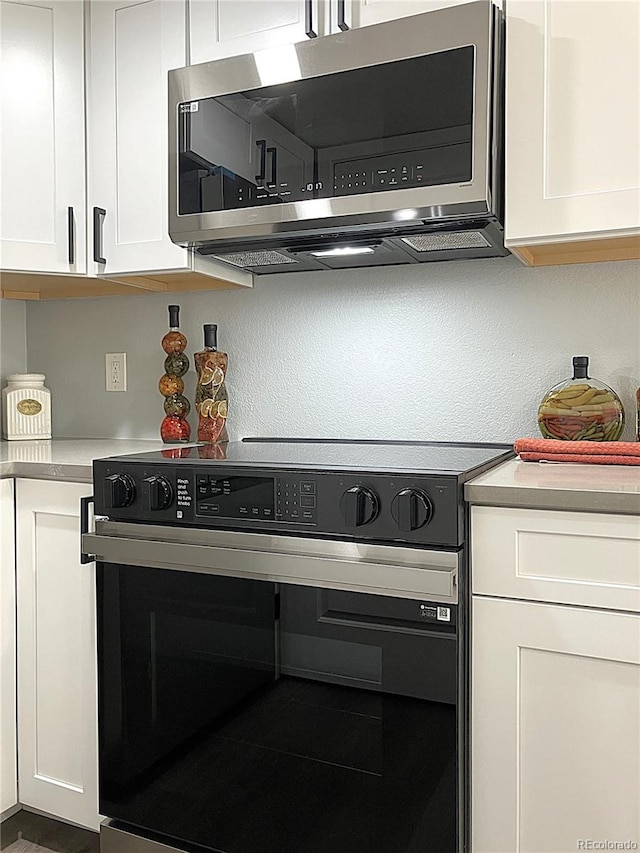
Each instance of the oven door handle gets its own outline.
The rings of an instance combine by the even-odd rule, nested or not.
[[[84,536],[89,533],[89,506],[94,504],[94,495],[80,498],[80,538],[81,542],[80,551],[80,564],[87,564],[95,561],[95,555],[85,552],[84,547]]]
[[[95,554],[98,562],[125,564],[172,570],[214,574],[363,592],[457,604],[460,553],[336,541],[305,539],[216,531],[180,531],[184,538],[190,535],[197,541],[170,541],[153,538],[148,528],[137,536],[104,535],[99,532],[84,534],[83,547]]]

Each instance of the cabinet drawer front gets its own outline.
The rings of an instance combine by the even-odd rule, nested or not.
[[[473,507],[471,513],[472,585],[475,594],[554,602],[640,612],[640,517],[629,516],[489,507]]]

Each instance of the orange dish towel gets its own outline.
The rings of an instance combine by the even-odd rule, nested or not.
[[[523,438],[516,441],[514,447],[515,451],[523,461],[538,462],[567,462],[589,464],[640,465],[640,442],[602,442],[580,441],[565,441],[549,439]]]

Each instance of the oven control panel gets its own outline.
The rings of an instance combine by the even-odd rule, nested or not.
[[[336,535],[357,539],[451,546],[464,542],[462,494],[456,478],[440,474],[427,477],[385,474],[372,474],[326,471],[272,471],[259,468],[234,468],[218,463],[190,465],[179,459],[171,462],[120,459],[97,460],[94,464],[95,514],[117,520],[156,524],[187,525],[212,528],[249,529],[261,532],[288,532],[306,535]]]
[[[278,516],[282,519],[290,522],[315,523],[317,519],[317,504],[316,481],[310,478],[302,479],[298,475],[278,478],[276,492],[276,503]]]
[[[270,477],[241,474],[195,474],[195,515],[199,518],[249,520],[271,522],[277,520],[293,523],[315,524],[317,520],[316,482],[312,479],[301,480],[299,476],[286,476]]]

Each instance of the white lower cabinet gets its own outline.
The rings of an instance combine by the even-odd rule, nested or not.
[[[620,844],[614,849],[635,849],[640,843],[640,614],[473,596],[472,731],[472,853],[565,853],[588,848],[587,842]]]
[[[16,724],[16,635],[15,547],[14,534],[14,480],[4,478],[0,483],[0,636],[1,643],[0,674],[0,815],[9,812],[17,803]]]
[[[95,574],[93,564],[80,564],[79,504],[81,497],[91,495],[91,485],[19,479],[16,483],[18,638],[18,772],[21,803],[71,822],[93,829],[98,829],[97,768],[97,704]]]

